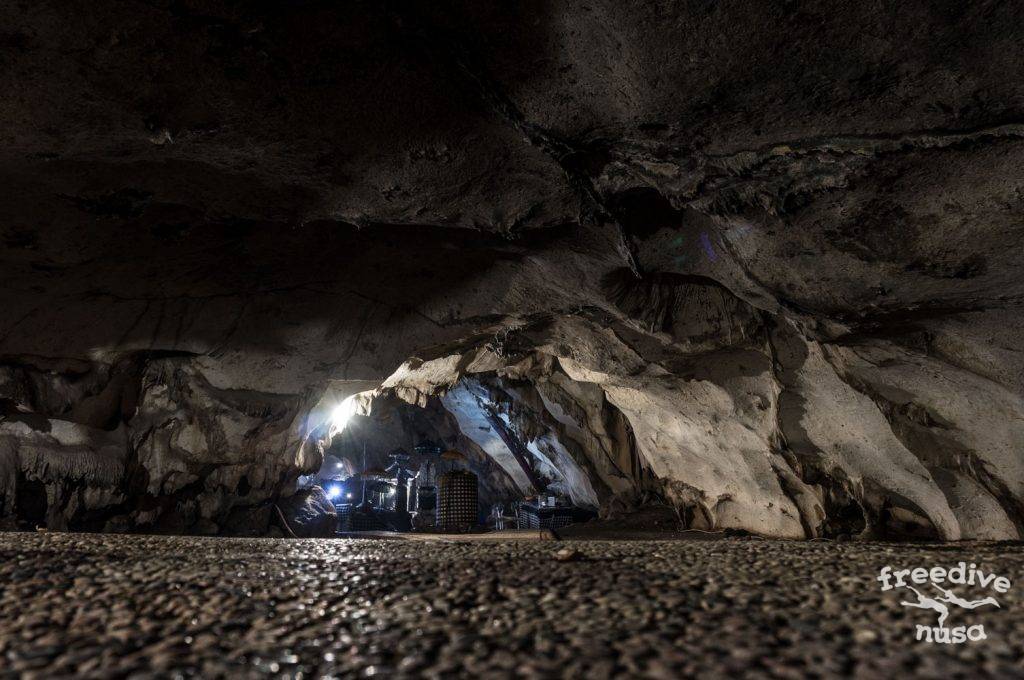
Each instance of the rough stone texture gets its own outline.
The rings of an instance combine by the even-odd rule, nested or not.
[[[881,592],[876,578],[880,567],[951,566],[962,559],[1012,579],[1024,568],[1020,546],[979,545],[941,546],[753,540],[502,543],[463,544],[387,541],[226,539],[5,533],[0,540],[0,648],[6,671],[28,678],[133,676],[272,677],[302,673],[304,677],[655,677],[838,677],[1007,678],[1024,676],[1019,641],[1024,631],[1024,603],[1018,583],[998,599],[1001,606],[951,611],[949,626],[983,624],[988,639],[955,646],[914,641],[915,625],[934,625],[936,613],[901,607],[899,591]],[[567,546],[571,559],[558,558]]]
[[[68,528],[67,519],[81,512],[116,504],[124,499],[119,486],[125,466],[126,444],[123,430],[108,433],[65,421],[42,418],[30,425],[24,421],[8,419],[0,424],[0,482],[4,491],[4,515],[16,515],[33,529],[36,525],[62,529]]]
[[[1020,249],[1024,186],[1024,46],[1015,2],[903,3],[898,14],[864,2],[586,2],[433,5],[371,2],[242,4],[218,0],[140,3],[80,1],[5,4],[0,10],[0,187],[0,514],[4,525],[226,533],[292,493],[297,477],[316,471],[331,443],[326,419],[339,399],[361,391],[422,406],[478,461],[494,494],[528,491],[530,475],[607,514],[650,501],[669,501],[693,527],[735,527],[785,537],[843,535],[1019,538],[1024,527],[1024,354]],[[511,445],[480,429],[479,418],[508,425]],[[455,402],[463,390],[476,391],[488,408]]]
[[[288,530],[298,537],[303,538],[333,537],[337,529],[337,514],[334,506],[322,488],[317,485],[308,489],[300,490],[287,499],[282,505],[280,509]]]

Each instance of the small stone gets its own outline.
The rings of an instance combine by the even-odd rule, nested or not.
[[[583,557],[583,554],[578,550],[571,548],[562,548],[555,553],[555,559],[562,562],[576,561]]]
[[[868,629],[863,629],[855,631],[854,636],[855,643],[864,644],[872,642],[876,640],[878,636],[875,631]]]

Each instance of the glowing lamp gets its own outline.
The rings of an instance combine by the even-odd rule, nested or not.
[[[341,495],[342,491],[341,487],[338,485],[333,485],[327,488],[326,493],[329,499],[333,500],[337,498]]]

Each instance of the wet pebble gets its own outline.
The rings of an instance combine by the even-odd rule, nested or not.
[[[0,534],[0,669],[26,677],[439,677],[443,676],[508,677],[793,677],[847,675],[865,677],[1003,677],[1024,675],[1020,640],[1024,639],[1024,612],[1016,586],[1000,598],[1001,608],[953,612],[959,623],[984,622],[990,639],[970,645],[926,645],[913,640],[915,624],[933,621],[930,613],[900,607],[897,593],[882,593],[874,579],[880,566],[947,565],[963,559],[1012,578],[1024,568],[1024,549],[1015,545],[964,544],[955,546],[809,543],[732,538],[709,542],[575,542],[553,546],[549,543],[410,543],[394,541],[231,539],[60,534]]]

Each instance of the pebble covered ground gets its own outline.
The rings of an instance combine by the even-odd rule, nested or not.
[[[391,677],[684,677],[826,677],[844,675],[872,678],[1024,677],[1024,604],[1021,597],[1024,548],[1018,545],[898,545],[873,543],[790,542],[745,538],[699,541],[438,543],[368,540],[299,540],[0,533],[0,677]],[[940,645],[914,641],[915,623],[934,625],[935,613],[902,607],[898,591],[881,592],[875,579],[881,567],[952,566],[959,560],[974,562],[1015,582],[998,607],[951,611],[949,626],[983,623],[989,639],[960,645]]]

